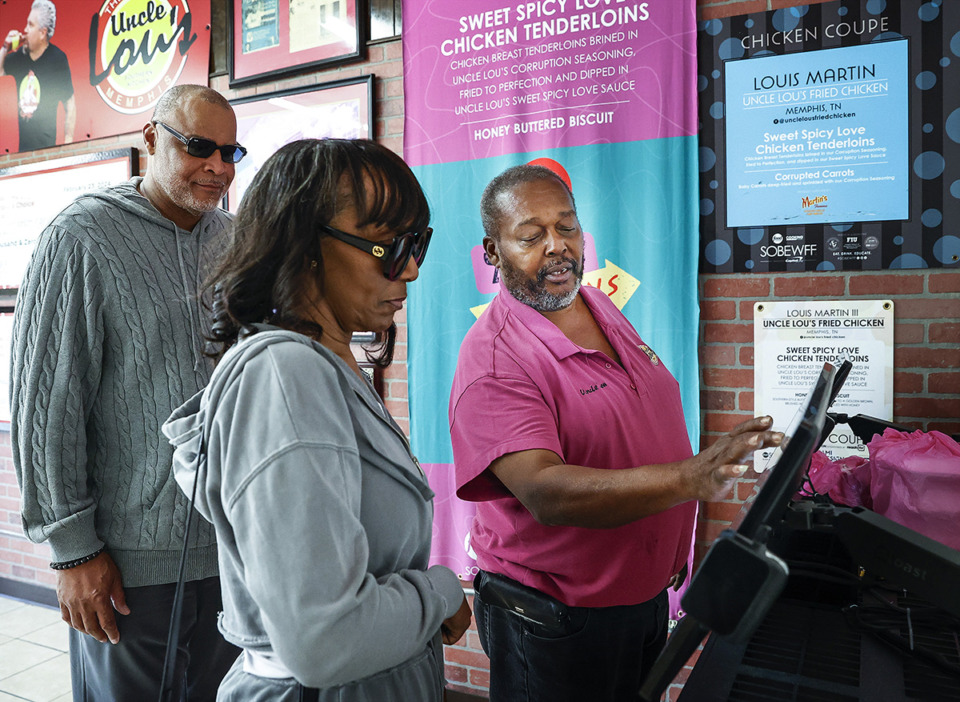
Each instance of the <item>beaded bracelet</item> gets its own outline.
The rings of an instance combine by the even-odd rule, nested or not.
[[[51,562],[49,565],[51,569],[58,570],[63,570],[70,569],[90,561],[92,560],[104,552],[106,546],[102,546],[100,549],[88,555],[71,561],[59,562]]]

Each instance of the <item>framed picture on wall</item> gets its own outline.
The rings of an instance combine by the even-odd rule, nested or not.
[[[0,289],[19,287],[34,247],[41,232],[58,213],[80,195],[104,187],[122,182],[139,173],[139,154],[136,148],[126,148],[80,155],[0,169],[0,212],[4,212],[4,225],[0,233]]]
[[[358,5],[364,0],[230,0],[228,4],[230,36],[229,67],[231,87],[247,84],[261,79],[274,77],[309,68],[354,60],[361,58],[360,15]]]
[[[295,140],[306,138],[370,138],[373,133],[373,75],[349,79],[240,99],[232,102],[238,121],[237,141],[248,149],[248,155],[236,166],[236,175],[227,195],[227,206],[230,211],[236,212],[244,192],[266,160],[280,147]]]

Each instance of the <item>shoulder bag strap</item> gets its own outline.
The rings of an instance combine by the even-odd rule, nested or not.
[[[176,684],[175,671],[178,654],[182,614],[186,566],[191,527],[194,521],[195,501],[200,472],[206,462],[206,435],[202,424],[200,442],[196,463],[194,483],[188,505],[184,535],[184,542],[181,554],[166,647],[159,702],[172,702],[180,699],[180,689],[174,690]]]

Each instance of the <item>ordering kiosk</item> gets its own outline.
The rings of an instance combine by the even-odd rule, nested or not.
[[[640,691],[641,700],[656,701],[707,636],[704,648],[680,694],[679,702],[960,702],[960,552],[863,508],[849,508],[812,500],[792,502],[813,452],[821,443],[830,403],[840,389],[848,363],[839,370],[825,364],[775,465],[762,473],[736,527],[723,532],[708,552],[682,600],[684,615]]]

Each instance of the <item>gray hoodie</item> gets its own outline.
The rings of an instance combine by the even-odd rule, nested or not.
[[[213,365],[201,353],[201,313],[197,291],[207,260],[216,254],[216,240],[229,224],[230,216],[221,210],[206,212],[192,231],[183,230],[162,216],[138,190],[141,177],[78,198],[61,212],[42,232],[18,295],[14,325],[11,380],[13,458],[22,494],[22,517],[26,535],[35,542],[49,541],[54,561],[69,561],[91,554],[104,545],[121,571],[124,588],[175,582],[186,515],[186,501],[175,486],[170,469],[172,450],[159,431],[169,413],[205,385]],[[188,559],[188,580],[216,576],[217,560],[213,529],[206,525],[199,529]]]
[[[162,429],[175,446],[174,470],[179,487],[188,495],[198,479],[197,510],[217,528],[224,607],[219,626],[227,640],[285,668],[305,686],[322,688],[321,700],[425,702],[442,700],[443,664],[439,633],[442,621],[456,613],[464,596],[457,576],[445,567],[428,567],[432,525],[432,493],[401,432],[369,385],[356,376],[337,355],[301,334],[265,327],[226,353],[205,390],[176,411]],[[221,685],[221,699],[296,699],[294,682],[244,674],[238,664]],[[196,472],[201,431],[207,444],[206,463]]]

